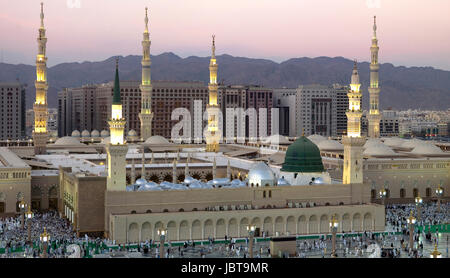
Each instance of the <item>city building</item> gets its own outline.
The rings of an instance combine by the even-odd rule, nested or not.
[[[15,83],[0,83],[0,140],[12,140],[23,139],[26,135],[25,120],[26,122],[25,107],[25,86],[22,84],[17,82]]]
[[[379,124],[380,124],[379,132],[381,137],[394,137],[399,135],[399,117],[397,116],[397,112],[392,110],[384,110],[382,113],[381,119]]]

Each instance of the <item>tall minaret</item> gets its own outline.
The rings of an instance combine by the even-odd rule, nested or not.
[[[219,148],[219,143],[221,136],[221,130],[219,130],[219,118],[218,95],[218,90],[217,75],[218,65],[216,61],[215,52],[215,34],[212,37],[212,53],[209,67],[210,73],[210,82],[208,86],[209,92],[209,104],[207,105],[208,123],[207,131],[205,133],[205,137],[207,145],[206,147],[206,151],[213,152],[218,152]]]
[[[147,13],[148,9],[146,6],[145,25],[145,30],[143,34],[143,39],[142,44],[143,48],[142,69],[142,84],[140,85],[141,93],[141,112],[139,115],[141,126],[140,132],[141,137],[144,141],[149,138],[152,134],[152,124],[153,114],[151,111],[151,104],[152,90],[150,68],[151,63],[150,58],[150,48],[151,42],[149,38],[148,23],[148,17]]]
[[[41,25],[39,29],[39,37],[37,38],[38,46],[38,52],[36,62],[36,74],[37,78],[35,82],[36,94],[36,100],[33,106],[34,114],[34,130],[32,134],[34,142],[35,154],[42,154],[46,153],[46,145],[48,137],[47,123],[48,117],[47,92],[48,88],[47,77],[47,69],[46,64],[47,60],[46,53],[46,47],[47,39],[45,35],[44,20],[43,3],[41,3],[41,12],[40,17],[41,21]]]
[[[363,183],[362,160],[363,145],[365,144],[365,138],[361,136],[361,119],[362,115],[361,104],[361,100],[362,94],[360,90],[360,86],[359,77],[357,69],[356,61],[355,61],[351,80],[350,89],[348,93],[349,105],[348,111],[346,113],[348,121],[347,122],[347,136],[343,136],[342,141],[344,145],[344,159],[343,182],[344,184],[359,183]]]
[[[374,16],[373,34],[372,41],[371,49],[370,80],[370,85],[368,89],[370,96],[370,109],[368,117],[368,134],[370,138],[376,138],[380,137],[380,123],[381,117],[379,109],[379,95],[380,91],[379,84],[379,73],[378,52],[379,48],[376,33],[376,16]]]
[[[111,118],[108,122],[110,129],[110,143],[106,144],[106,149],[108,156],[108,167],[107,190],[112,191],[126,191],[126,155],[128,150],[128,146],[124,140],[124,130],[126,122],[122,115],[122,106],[120,92],[120,86],[118,68],[118,58],[116,61],[116,68],[114,86],[114,90],[111,113]]]

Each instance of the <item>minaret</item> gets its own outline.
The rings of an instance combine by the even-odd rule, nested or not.
[[[126,121],[122,116],[122,108],[120,92],[120,88],[118,68],[118,58],[116,61],[116,68],[114,86],[114,91],[111,112],[111,118],[108,122],[110,129],[110,143],[106,144],[106,149],[108,156],[108,167],[107,190],[118,191],[122,191],[126,190],[126,155],[128,150],[128,146],[124,140],[124,130]]]
[[[362,94],[360,90],[360,86],[359,77],[357,69],[356,61],[355,61],[351,80],[350,89],[348,93],[349,107],[346,113],[348,121],[347,122],[347,136],[343,136],[342,141],[344,145],[344,159],[343,182],[344,184],[363,183],[362,160],[363,145],[365,144],[365,138],[361,136],[361,119],[362,115],[361,104],[361,100]]]
[[[230,160],[228,160],[227,165],[227,178],[231,179],[230,180],[232,179],[231,175],[231,171]]]
[[[380,137],[380,123],[381,117],[379,109],[379,95],[380,91],[379,84],[379,75],[378,52],[379,48],[376,33],[376,16],[374,16],[373,35],[372,40],[372,44],[370,48],[371,52],[370,77],[370,85],[368,89],[370,96],[370,108],[368,118],[368,134],[370,138],[376,138]]]
[[[32,134],[34,143],[35,154],[42,154],[46,153],[46,145],[48,137],[47,123],[48,117],[47,92],[48,88],[47,77],[47,69],[46,64],[47,60],[46,53],[46,47],[47,39],[45,34],[46,30],[44,27],[44,20],[43,3],[41,3],[41,12],[40,17],[41,21],[41,25],[39,29],[39,37],[37,38],[38,46],[38,52],[36,62],[36,74],[37,78],[35,82],[36,94],[36,99],[33,106],[34,114],[34,130]]]
[[[221,135],[221,130],[219,130],[219,117],[218,96],[218,92],[217,75],[218,65],[216,61],[215,52],[215,34],[212,37],[212,53],[209,67],[210,73],[210,82],[208,86],[209,92],[209,104],[207,105],[208,123],[208,127],[205,133],[205,137],[207,145],[206,147],[206,151],[211,152],[218,152],[219,148],[219,142]]]
[[[153,164],[154,162],[154,152],[152,151],[151,155],[151,159],[150,164]]]
[[[131,180],[130,184],[135,184],[136,179],[135,166],[134,158],[132,158],[131,176]]]
[[[176,159],[174,159],[173,164],[173,172],[172,183],[176,184],[177,182],[177,178],[176,174],[177,168],[177,163]]]
[[[216,164],[216,159],[214,155],[213,162],[213,169],[212,176],[213,174],[213,179],[216,179],[216,167],[217,169]]]
[[[141,137],[144,141],[149,138],[152,134],[152,124],[153,114],[151,111],[151,104],[152,90],[150,68],[151,63],[150,58],[150,48],[151,42],[149,38],[148,23],[148,17],[147,12],[149,8],[145,7],[146,13],[144,23],[145,21],[145,30],[143,34],[143,39],[142,43],[143,51],[143,56],[141,64],[142,66],[142,84],[140,85],[141,93],[141,112],[139,115],[141,126],[140,132]]]
[[[188,154],[185,166],[185,178],[189,176],[190,176],[189,170],[189,166],[190,158],[189,154]]]

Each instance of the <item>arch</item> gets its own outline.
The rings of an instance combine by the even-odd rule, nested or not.
[[[267,217],[264,219],[263,226],[263,232],[264,230],[267,234],[267,236],[272,236],[274,234],[273,227],[273,222],[271,217]]]
[[[306,216],[302,215],[298,218],[298,234],[307,234],[308,232],[307,225]]]
[[[249,224],[249,220],[245,217],[241,219],[240,223],[239,232],[239,236],[242,237],[243,237],[247,235],[247,227]]]
[[[294,216],[288,216],[286,222],[286,234],[293,235],[297,233],[296,229],[295,220]]]
[[[342,230],[343,232],[347,232],[351,231],[351,224],[350,215],[347,213],[345,213],[342,217]]]
[[[418,195],[418,191],[419,193],[418,188],[414,188],[413,191],[413,196],[415,199]]]
[[[375,199],[376,197],[376,190],[375,189],[371,189],[371,199]]]
[[[141,231],[141,241],[145,241],[150,240],[152,235],[151,234],[151,224],[148,222],[146,222],[142,224]]]
[[[229,221],[228,226],[228,233],[229,237],[237,237],[238,235],[238,229],[237,220],[235,218],[231,218]]]
[[[284,220],[282,216],[278,216],[275,220],[275,229],[274,233],[278,232],[280,236],[281,235],[284,234]]]
[[[182,212],[184,212],[184,210],[185,209],[181,208],[177,211]]]
[[[158,234],[158,230],[159,230],[163,228],[163,223],[160,221],[159,221],[155,223],[153,235],[153,240],[159,241],[160,240]]]
[[[216,223],[216,232],[215,237],[220,239],[225,238],[226,233],[226,229],[225,220],[223,219],[218,219]]]
[[[167,226],[167,233],[166,240],[168,240],[173,241],[178,239],[177,230],[175,221],[170,221]]]
[[[214,230],[213,221],[211,219],[207,219],[204,223],[204,237],[205,239],[211,237],[211,238],[214,237]]]
[[[431,197],[432,192],[431,194],[432,191],[430,187],[427,187],[426,190],[426,195],[425,193],[426,197]]]
[[[160,183],[160,178],[157,176],[159,175],[153,174],[151,175],[149,180],[154,182],[156,183]]]
[[[256,226],[254,227],[259,228],[263,227],[261,225],[261,221],[259,217],[254,217],[251,222],[251,225]]]
[[[363,229],[364,231],[368,231],[373,229],[372,220],[372,215],[370,213],[366,213],[364,216],[363,223]]]
[[[311,234],[317,234],[319,232],[318,225],[318,219],[316,215],[311,215],[313,216],[310,216],[308,225],[309,227],[308,233]]]
[[[129,225],[128,234],[128,242],[133,243],[135,243],[139,241],[139,231],[138,224],[136,223],[132,223]]]
[[[182,174],[178,175],[177,179],[179,182],[183,182],[185,180],[185,176],[183,172]]]
[[[357,232],[361,231],[361,225],[362,227],[361,219],[361,215],[359,213],[355,213],[353,216],[352,226],[352,230],[355,232]]]
[[[200,180],[201,178],[200,174],[196,173],[195,172],[192,176],[192,178],[197,179],[195,180]]]
[[[329,231],[329,225],[328,216],[326,215],[322,215],[320,219],[320,233],[328,233]]]
[[[400,191],[400,198],[405,198],[406,194],[406,192],[404,188],[401,188]]]
[[[180,223],[179,230],[179,240],[188,240],[190,239],[189,226],[188,222],[185,220],[184,220]]]
[[[210,172],[209,172],[205,175],[205,179],[208,181],[212,180],[213,178],[213,174]]]
[[[173,181],[172,176],[172,174],[165,174],[163,178],[163,181],[172,182]]]
[[[198,220],[194,220],[192,224],[192,228],[191,232],[192,236],[191,235],[192,239],[202,239],[202,231],[201,222]]]

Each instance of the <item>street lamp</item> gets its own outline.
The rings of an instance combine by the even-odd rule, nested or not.
[[[25,210],[26,204],[23,199],[22,199],[20,203],[19,202],[19,206],[22,218],[21,216],[21,225],[23,231],[24,228],[25,214]]]
[[[383,206],[385,203],[385,199],[387,195],[387,190],[386,192],[385,188],[382,188],[379,193],[380,198],[381,198]]]
[[[418,195],[415,199],[415,201],[417,209],[417,220],[420,221],[421,219],[421,213],[420,206],[423,202],[423,199]]]
[[[332,232],[332,248],[331,257],[336,257],[336,237],[337,229],[339,225],[337,218],[336,220],[336,215],[333,215],[333,216],[329,224]]]
[[[409,224],[409,242],[410,248],[412,251],[413,247],[413,240],[414,230],[414,226],[416,222],[416,218],[413,216],[413,212],[411,209],[410,215],[407,219],[407,223]]]
[[[28,206],[28,210],[25,214],[26,218],[27,218],[28,232],[28,241],[31,245],[31,224],[33,216],[33,211],[32,213],[31,208],[32,207]]]
[[[443,190],[440,186],[439,184],[438,187],[435,192],[436,192],[436,194],[438,198],[437,202],[438,204],[438,212],[440,212],[440,204],[441,200],[440,200],[443,194]]]
[[[437,250],[437,245],[435,242],[435,246],[434,251],[433,250],[430,254],[430,258],[442,258],[442,257],[441,253]]]
[[[255,226],[251,225],[246,227],[249,234],[249,244],[248,248],[249,254],[249,258],[253,258],[253,245],[254,235],[256,228]]]
[[[164,258],[163,257],[165,253],[164,252],[164,247],[165,237],[167,233],[167,230],[163,229],[159,229],[158,232],[159,237],[160,235],[160,258]]]
[[[40,240],[43,244],[43,253],[42,257],[45,258],[47,258],[47,252],[48,242],[50,239],[50,234],[48,234],[45,227],[44,226],[44,231],[40,236]]]

